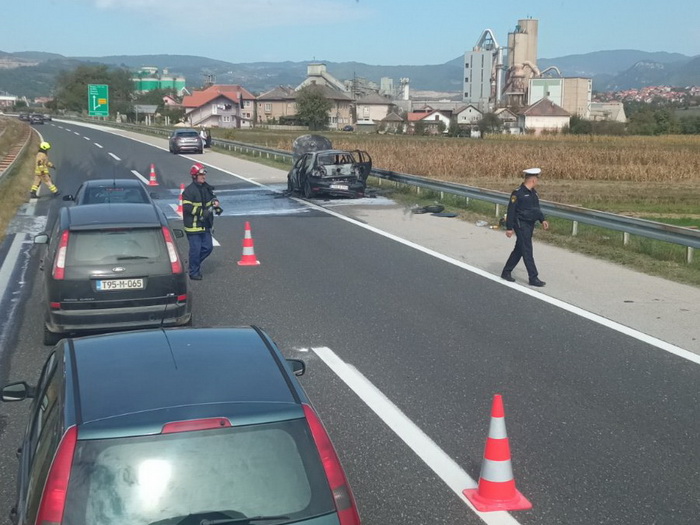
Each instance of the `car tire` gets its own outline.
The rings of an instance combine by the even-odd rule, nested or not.
[[[198,150],[199,155],[200,154],[203,154],[204,153],[204,149],[202,148]]]
[[[53,346],[57,344],[63,337],[63,335],[59,333],[54,333],[48,330],[48,328],[44,324],[43,339],[43,344],[47,346]]]
[[[303,194],[304,198],[309,199],[313,198],[314,194],[311,188],[311,185],[308,179],[309,178],[307,178],[304,183],[303,188]]]
[[[287,191],[291,194],[295,193],[294,192],[294,188],[291,177],[289,175],[287,178]]]

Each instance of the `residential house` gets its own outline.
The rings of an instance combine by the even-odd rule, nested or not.
[[[433,110],[427,113],[419,112],[412,112],[408,114],[409,131],[415,133],[417,123],[423,126],[425,134],[436,134],[440,133],[440,123],[444,124],[442,132],[445,133],[449,130],[451,115],[444,111]]]
[[[319,85],[311,84],[314,88],[318,90],[325,98],[331,102],[331,108],[328,113],[328,127],[331,129],[342,129],[344,126],[352,124],[352,100],[348,94],[339,91],[326,85]],[[294,95],[298,97],[299,91],[299,87]]]
[[[394,112],[390,112],[387,116],[382,119],[378,124],[378,128],[380,132],[391,133],[401,133],[405,132],[406,128],[406,124],[403,118]]]
[[[518,127],[525,131],[531,131],[536,134],[540,134],[544,131],[559,131],[566,127],[570,124],[571,114],[545,97],[539,101],[523,110],[518,116]]]
[[[164,95],[162,99],[163,101],[164,107],[171,109],[176,109],[181,108],[184,106],[177,99],[170,95]]]
[[[389,113],[392,106],[391,99],[375,93],[371,93],[355,101],[355,114],[356,124],[361,125],[370,125],[385,118]]]
[[[499,108],[494,111],[494,114],[499,118],[504,133],[517,134],[520,132],[520,128],[518,128],[518,117],[514,112],[507,108]]]
[[[185,108],[186,118],[192,126],[231,128],[251,127],[253,121],[255,109],[255,96],[239,85],[213,85],[205,89],[195,91],[190,95],[184,97],[182,104]]]
[[[467,126],[476,125],[483,117],[483,113],[475,106],[470,104],[468,105],[459,107],[453,112],[453,116],[456,116],[457,120],[457,124],[461,126]]]
[[[282,86],[280,85],[260,95],[256,98],[257,110],[257,123],[264,124],[268,124],[273,122],[278,123],[282,119],[296,115],[296,105],[294,97],[295,92],[293,87],[287,86]]]

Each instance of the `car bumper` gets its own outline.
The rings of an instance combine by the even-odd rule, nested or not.
[[[311,184],[312,191],[315,193],[337,196],[346,196],[359,197],[364,195],[366,189],[366,185],[360,181],[345,181],[314,179],[309,179]]]
[[[46,326],[49,331],[55,333],[97,332],[101,331],[124,330],[165,326],[183,326],[191,321],[191,304],[183,303],[126,308],[93,309],[87,310],[67,310],[61,309],[51,310],[47,316]]]
[[[203,146],[196,144],[176,144],[174,147],[175,150],[180,151],[198,151],[203,148]]]

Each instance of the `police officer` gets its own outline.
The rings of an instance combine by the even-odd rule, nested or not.
[[[546,283],[538,279],[538,273],[533,256],[532,237],[536,221],[541,222],[544,230],[548,230],[549,224],[540,208],[539,197],[535,188],[539,180],[541,168],[531,168],[523,171],[525,179],[518,189],[512,192],[507,210],[506,227],[506,237],[511,238],[515,232],[516,238],[516,244],[503,269],[501,277],[506,280],[512,282],[516,281],[511,274],[516,265],[523,259],[529,276],[529,282],[530,286],[543,287]]]
[[[55,166],[50,161],[48,157],[48,152],[52,146],[47,142],[41,142],[35,161],[35,175],[34,182],[30,189],[30,198],[36,198],[41,182],[47,185],[53,196],[61,194],[53,182],[48,169],[55,169]]]
[[[211,231],[214,219],[213,214],[220,215],[223,211],[219,205],[219,201],[214,193],[214,188],[206,182],[206,170],[202,164],[196,162],[189,171],[193,182],[184,190],[182,199],[184,228],[189,242],[189,277],[193,280],[202,280],[201,263],[213,252],[213,241]]]

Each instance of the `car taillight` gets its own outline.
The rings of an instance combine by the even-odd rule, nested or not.
[[[60,524],[62,522],[72,463],[77,441],[77,428],[73,426],[67,430],[62,438],[51,466],[49,472],[42,496],[39,510],[37,516],[36,525]]]
[[[171,234],[167,227],[162,227],[162,230],[168,253],[171,265],[171,269],[173,274],[177,274],[182,273],[183,269],[179,258],[178,253]]]
[[[65,276],[65,266],[66,256],[69,238],[69,230],[64,230],[61,236],[55,258],[52,274],[53,278],[57,280],[63,280]]]
[[[183,421],[170,422],[164,425],[161,432],[163,434],[183,432],[203,430],[230,427],[232,426],[230,422],[227,418],[219,417],[214,418],[207,418]]]
[[[339,520],[341,525],[360,525],[360,520],[353,495],[335,450],[325,429],[314,409],[308,405],[303,404],[303,409],[322,462],[333,496]]]

